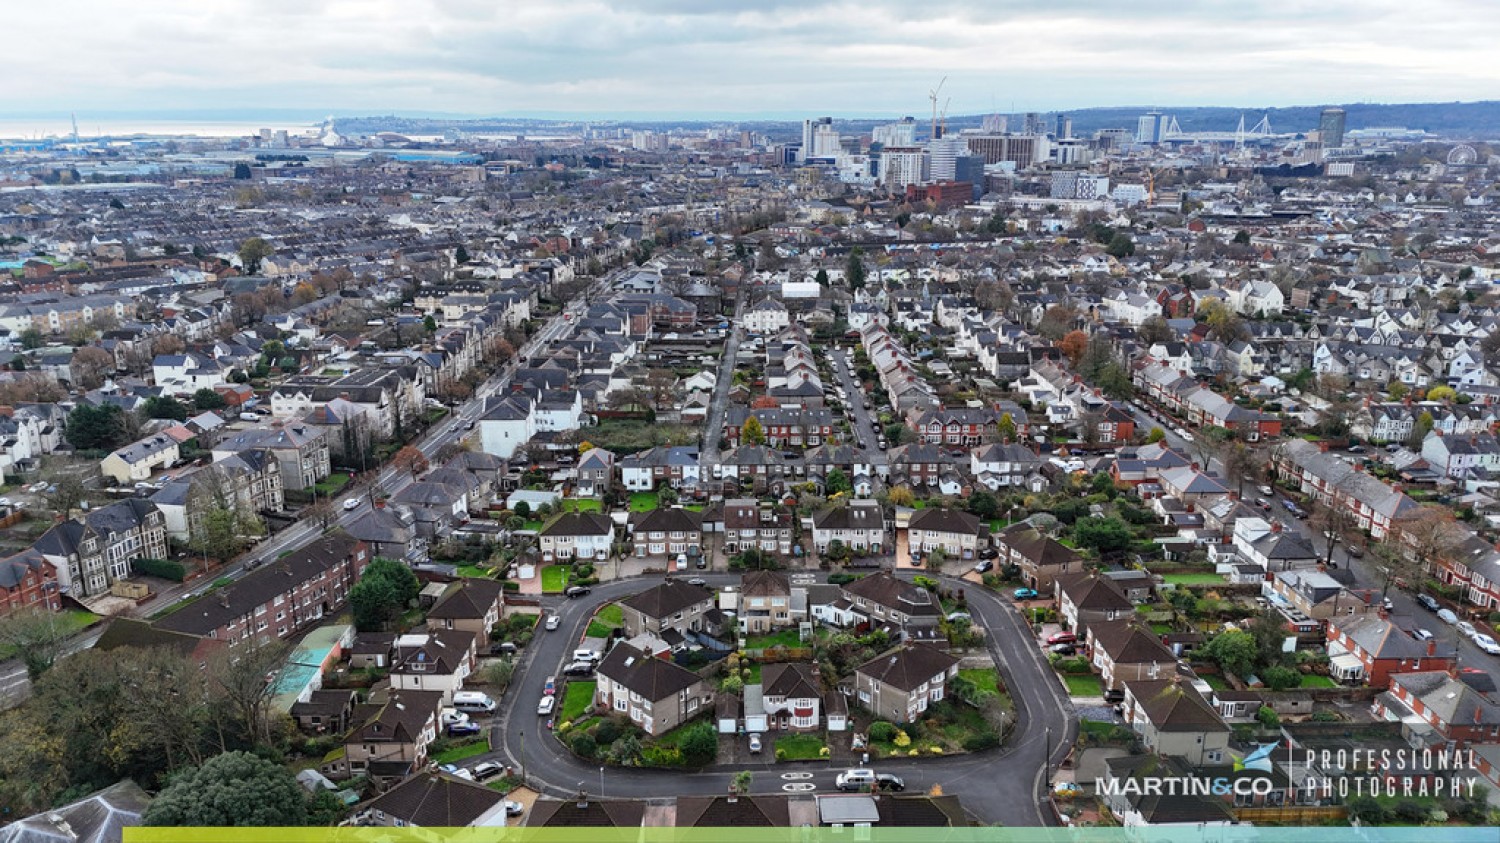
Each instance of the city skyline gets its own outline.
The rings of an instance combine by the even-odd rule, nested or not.
[[[1314,9],[1271,2],[1251,10],[1215,2],[1188,10],[1156,1],[1132,5],[1128,17],[1100,3],[1074,3],[1064,11],[950,0],[927,3],[719,3],[707,8],[676,0],[564,3],[521,9],[471,2],[437,4],[242,2],[189,7],[177,0],[144,0],[123,22],[92,0],[64,0],[47,8],[21,7],[10,16],[15,66],[48,68],[46,73],[18,73],[0,100],[0,114],[35,114],[71,111],[151,112],[251,109],[328,110],[343,113],[437,112],[453,116],[502,115],[777,119],[810,112],[875,117],[927,113],[929,92],[947,77],[938,103],[954,114],[1154,105],[1182,107],[1252,101],[1270,106],[1484,99],[1500,87],[1500,72],[1485,53],[1484,35],[1496,16],[1493,7],[1467,0],[1428,3],[1419,19],[1394,2],[1329,2]],[[47,36],[59,19],[72,21],[66,40]]]

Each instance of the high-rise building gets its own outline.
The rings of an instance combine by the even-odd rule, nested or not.
[[[1007,135],[962,135],[971,153],[980,157],[988,164],[994,164],[1005,161],[1013,162],[1019,170],[1028,167],[1047,157],[1047,147],[1045,136]]]
[[[842,151],[839,132],[826,117],[827,122],[821,123],[815,126],[810,157],[821,158],[836,158]]]
[[[916,147],[893,147],[883,149],[880,156],[880,173],[882,183],[889,189],[895,191],[903,191],[907,185],[924,183],[929,180],[928,159],[926,150]]]
[[[1008,119],[1006,115],[1000,114],[992,114],[984,116],[981,129],[984,134],[1005,134],[1008,130]]]
[[[961,155],[968,153],[966,139],[959,134],[930,141],[927,145],[929,156],[929,174],[932,181],[943,182],[955,180],[955,161]]]
[[[1161,125],[1163,116],[1160,112],[1152,111],[1139,117],[1136,135],[1136,142],[1142,144],[1159,144],[1162,131]]]
[[[1319,127],[1319,135],[1324,149],[1342,147],[1345,131],[1346,113],[1344,109],[1335,107],[1323,109],[1320,116]]]
[[[1023,133],[1030,135],[1042,134],[1044,132],[1043,121],[1039,113],[1032,112],[1025,114],[1024,119]]]
[[[1055,137],[1059,140],[1071,139],[1072,135],[1072,121],[1070,117],[1064,114],[1058,114],[1055,119]]]
[[[878,143],[885,147],[903,147],[915,145],[916,125],[914,118],[906,117],[899,122],[877,126],[872,131],[872,143]]]
[[[829,116],[820,118],[804,120],[802,135],[802,154],[804,159],[815,156],[815,138],[818,127],[825,125],[831,126],[832,120]]]

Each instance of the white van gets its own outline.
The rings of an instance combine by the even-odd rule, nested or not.
[[[482,692],[468,691],[459,691],[454,694],[453,703],[453,708],[460,712],[477,713],[488,715],[493,713],[496,708],[496,704],[492,699]]]

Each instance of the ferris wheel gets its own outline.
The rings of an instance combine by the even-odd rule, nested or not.
[[[1451,149],[1447,155],[1446,164],[1454,166],[1468,166],[1477,163],[1477,152],[1473,147],[1466,144],[1460,144]]]

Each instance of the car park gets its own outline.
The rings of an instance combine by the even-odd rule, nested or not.
[[[1036,599],[1039,593],[1034,589],[1022,587],[1014,590],[1013,595],[1014,599],[1019,600],[1025,600]]]
[[[555,696],[543,696],[539,702],[536,713],[540,716],[546,716],[552,714],[555,708],[557,700]]]

